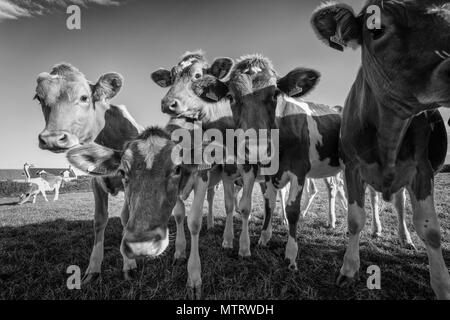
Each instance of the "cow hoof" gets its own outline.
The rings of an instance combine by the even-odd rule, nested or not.
[[[239,257],[243,258],[247,258],[251,257],[251,253],[249,248],[245,249],[240,249],[238,255],[239,253]]]
[[[401,241],[401,247],[403,247],[405,249],[413,251],[418,251],[415,245],[411,242],[407,242]]]
[[[348,287],[355,283],[359,277],[357,272],[354,277],[351,277],[343,275],[340,272],[338,278],[337,276],[336,285],[339,287],[343,288]]]
[[[336,227],[336,225],[334,224],[328,224],[330,223],[326,224],[325,228],[326,227],[328,229],[335,229]]]
[[[191,287],[188,283],[187,288],[187,298],[190,300],[201,300],[202,291],[201,284],[192,286]]]
[[[82,281],[82,286],[85,285],[90,284],[88,283],[93,283],[101,279],[101,275],[99,272],[96,272],[92,273],[87,273],[83,276]]]
[[[173,262],[173,266],[180,266],[185,264],[187,260],[186,257],[177,257],[179,258],[174,257]]]
[[[125,270],[122,272],[123,278],[126,281],[131,281],[136,279],[137,277],[137,270],[135,269],[131,269],[129,270]]]
[[[382,236],[382,232],[380,231],[372,231],[371,237],[372,236],[374,238],[381,238]]]
[[[288,258],[285,258],[284,262],[288,269],[289,270],[293,272],[298,271],[298,268],[296,262],[290,262],[292,261]]]
[[[222,248],[227,249],[233,249],[233,242],[232,240],[230,241],[224,239],[222,243]]]
[[[261,233],[258,243],[258,245],[263,246],[263,247],[267,246],[267,245],[271,238],[272,234],[272,232],[271,231],[263,230]]]

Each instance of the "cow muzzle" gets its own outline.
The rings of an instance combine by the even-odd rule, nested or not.
[[[39,142],[39,147],[42,149],[51,151],[57,153],[64,152],[73,147],[79,144],[79,139],[74,135],[66,131],[53,131],[45,130],[38,135]]]
[[[125,229],[124,235],[122,240],[121,249],[122,253],[126,255],[129,259],[133,259],[137,257],[155,257],[163,253],[167,247],[169,243],[168,232],[167,228],[158,227],[150,231],[143,233],[135,234]]]

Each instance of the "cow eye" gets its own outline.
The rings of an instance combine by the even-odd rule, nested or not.
[[[177,166],[174,168],[173,175],[175,176],[179,176],[181,173],[181,166]]]
[[[122,178],[123,182],[124,183],[128,183],[129,181],[129,180],[125,171],[126,170],[120,169],[118,171],[118,175]]]
[[[202,75],[200,73],[196,73],[194,76],[195,79],[200,79]]]
[[[80,97],[80,101],[84,103],[86,103],[89,99],[89,97],[85,95],[84,95]]]

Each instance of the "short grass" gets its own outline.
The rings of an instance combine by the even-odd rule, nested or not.
[[[338,206],[338,221],[336,230],[325,229],[328,203],[324,186],[319,183],[320,193],[311,209],[311,213],[298,229],[299,256],[297,273],[289,271],[284,263],[284,251],[287,235],[278,208],[274,223],[274,231],[272,239],[267,248],[259,248],[257,244],[263,220],[263,210],[259,187],[255,187],[255,191],[250,229],[252,257],[244,260],[238,258],[238,237],[240,233],[240,218],[237,213],[234,220],[235,232],[234,248],[230,253],[221,248],[222,236],[225,220],[222,191],[218,192],[215,203],[215,226],[211,231],[206,231],[206,218],[204,218],[200,241],[200,252],[202,263],[203,295],[206,299],[435,299],[430,287],[426,251],[416,234],[411,222],[411,210],[408,204],[408,225],[419,252],[402,249],[397,238],[397,217],[389,203],[380,217],[384,228],[382,238],[375,239],[370,236],[370,214],[361,239],[361,262],[360,281],[349,287],[341,289],[334,286],[334,280],[341,265],[347,241],[345,212]],[[187,278],[186,265],[172,266],[173,242],[164,256],[156,259],[138,261],[139,271],[136,279],[128,282],[121,279],[122,262],[119,247],[122,229],[119,217],[123,196],[110,198],[110,220],[106,230],[102,279],[79,290],[68,290],[66,286],[66,268],[71,265],[79,265],[83,272],[87,266],[93,241],[92,215],[93,209],[93,195],[89,193],[62,194],[59,201],[45,203],[40,196],[36,204],[29,203],[19,206],[12,204],[18,199],[0,199],[0,299],[182,299],[186,297],[185,285]],[[450,173],[438,174],[436,186],[436,205],[441,224],[445,262],[450,266]],[[368,290],[366,284],[366,270],[369,265],[378,265],[381,269],[381,290]],[[175,223],[171,217],[170,232],[175,235]],[[189,233],[186,226],[186,231],[189,251]]]

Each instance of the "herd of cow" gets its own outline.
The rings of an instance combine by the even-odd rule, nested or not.
[[[174,258],[177,262],[186,258],[186,243],[184,231],[185,201],[193,190],[194,196],[187,221],[191,237],[187,285],[191,298],[201,298],[201,265],[198,247],[203,205],[206,195],[209,201],[208,228],[213,225],[212,204],[215,184],[223,182],[226,219],[222,248],[233,248],[233,218],[236,190],[242,187],[242,195],[236,209],[242,216],[242,229],[239,239],[239,256],[251,256],[248,225],[254,182],[259,181],[264,196],[265,218],[259,242],[263,246],[270,240],[272,216],[278,192],[290,185],[284,212],[289,233],[285,254],[291,270],[297,269],[297,226],[301,213],[300,203],[306,179],[327,178],[330,196],[330,226],[334,226],[334,202],[341,185],[338,174],[343,173],[348,201],[348,245],[336,284],[344,286],[354,279],[360,267],[359,238],[365,223],[365,193],[367,185],[376,208],[377,190],[386,202],[393,200],[399,216],[399,237],[404,246],[413,246],[405,221],[405,191],[410,193],[415,230],[426,246],[429,261],[431,285],[438,299],[450,299],[450,276],[442,255],[440,231],[433,196],[434,175],[444,163],[447,147],[446,128],[437,107],[450,107],[450,5],[444,0],[370,0],[358,16],[349,6],[333,2],[324,3],[312,13],[311,23],[318,38],[331,47],[342,51],[348,46],[361,48],[362,64],[342,110],[305,101],[300,97],[314,88],[321,75],[313,69],[297,68],[283,77],[279,76],[270,60],[260,55],[243,56],[235,62],[229,58],[218,58],[209,66],[202,52],[187,52],[171,70],[159,69],[150,75],[155,83],[168,90],[161,103],[161,110],[171,117],[165,128],[152,127],[144,130],[132,117],[124,106],[113,106],[110,101],[121,89],[124,80],[118,73],[106,73],[93,85],[74,67],[68,64],[58,64],[48,73],[39,74],[35,96],[42,107],[46,126],[39,136],[40,148],[65,153],[73,165],[95,176],[92,181],[95,198],[94,245],[83,283],[87,283],[99,276],[103,257],[104,233],[108,218],[108,195],[124,191],[125,197],[121,218],[124,228],[121,248],[124,276],[129,279],[136,268],[136,257],[156,256],[164,252],[169,243],[167,226],[170,215],[174,215],[177,227]],[[172,152],[177,143],[170,134],[177,129],[194,130],[199,120],[203,130],[216,129],[225,135],[226,129],[256,129],[279,130],[279,171],[274,175],[259,176],[263,163],[241,164],[216,163],[210,166],[183,163]],[[365,10],[370,4],[381,7],[381,28],[372,29],[365,23],[370,14]],[[379,218],[375,216],[374,233],[381,232]]]

